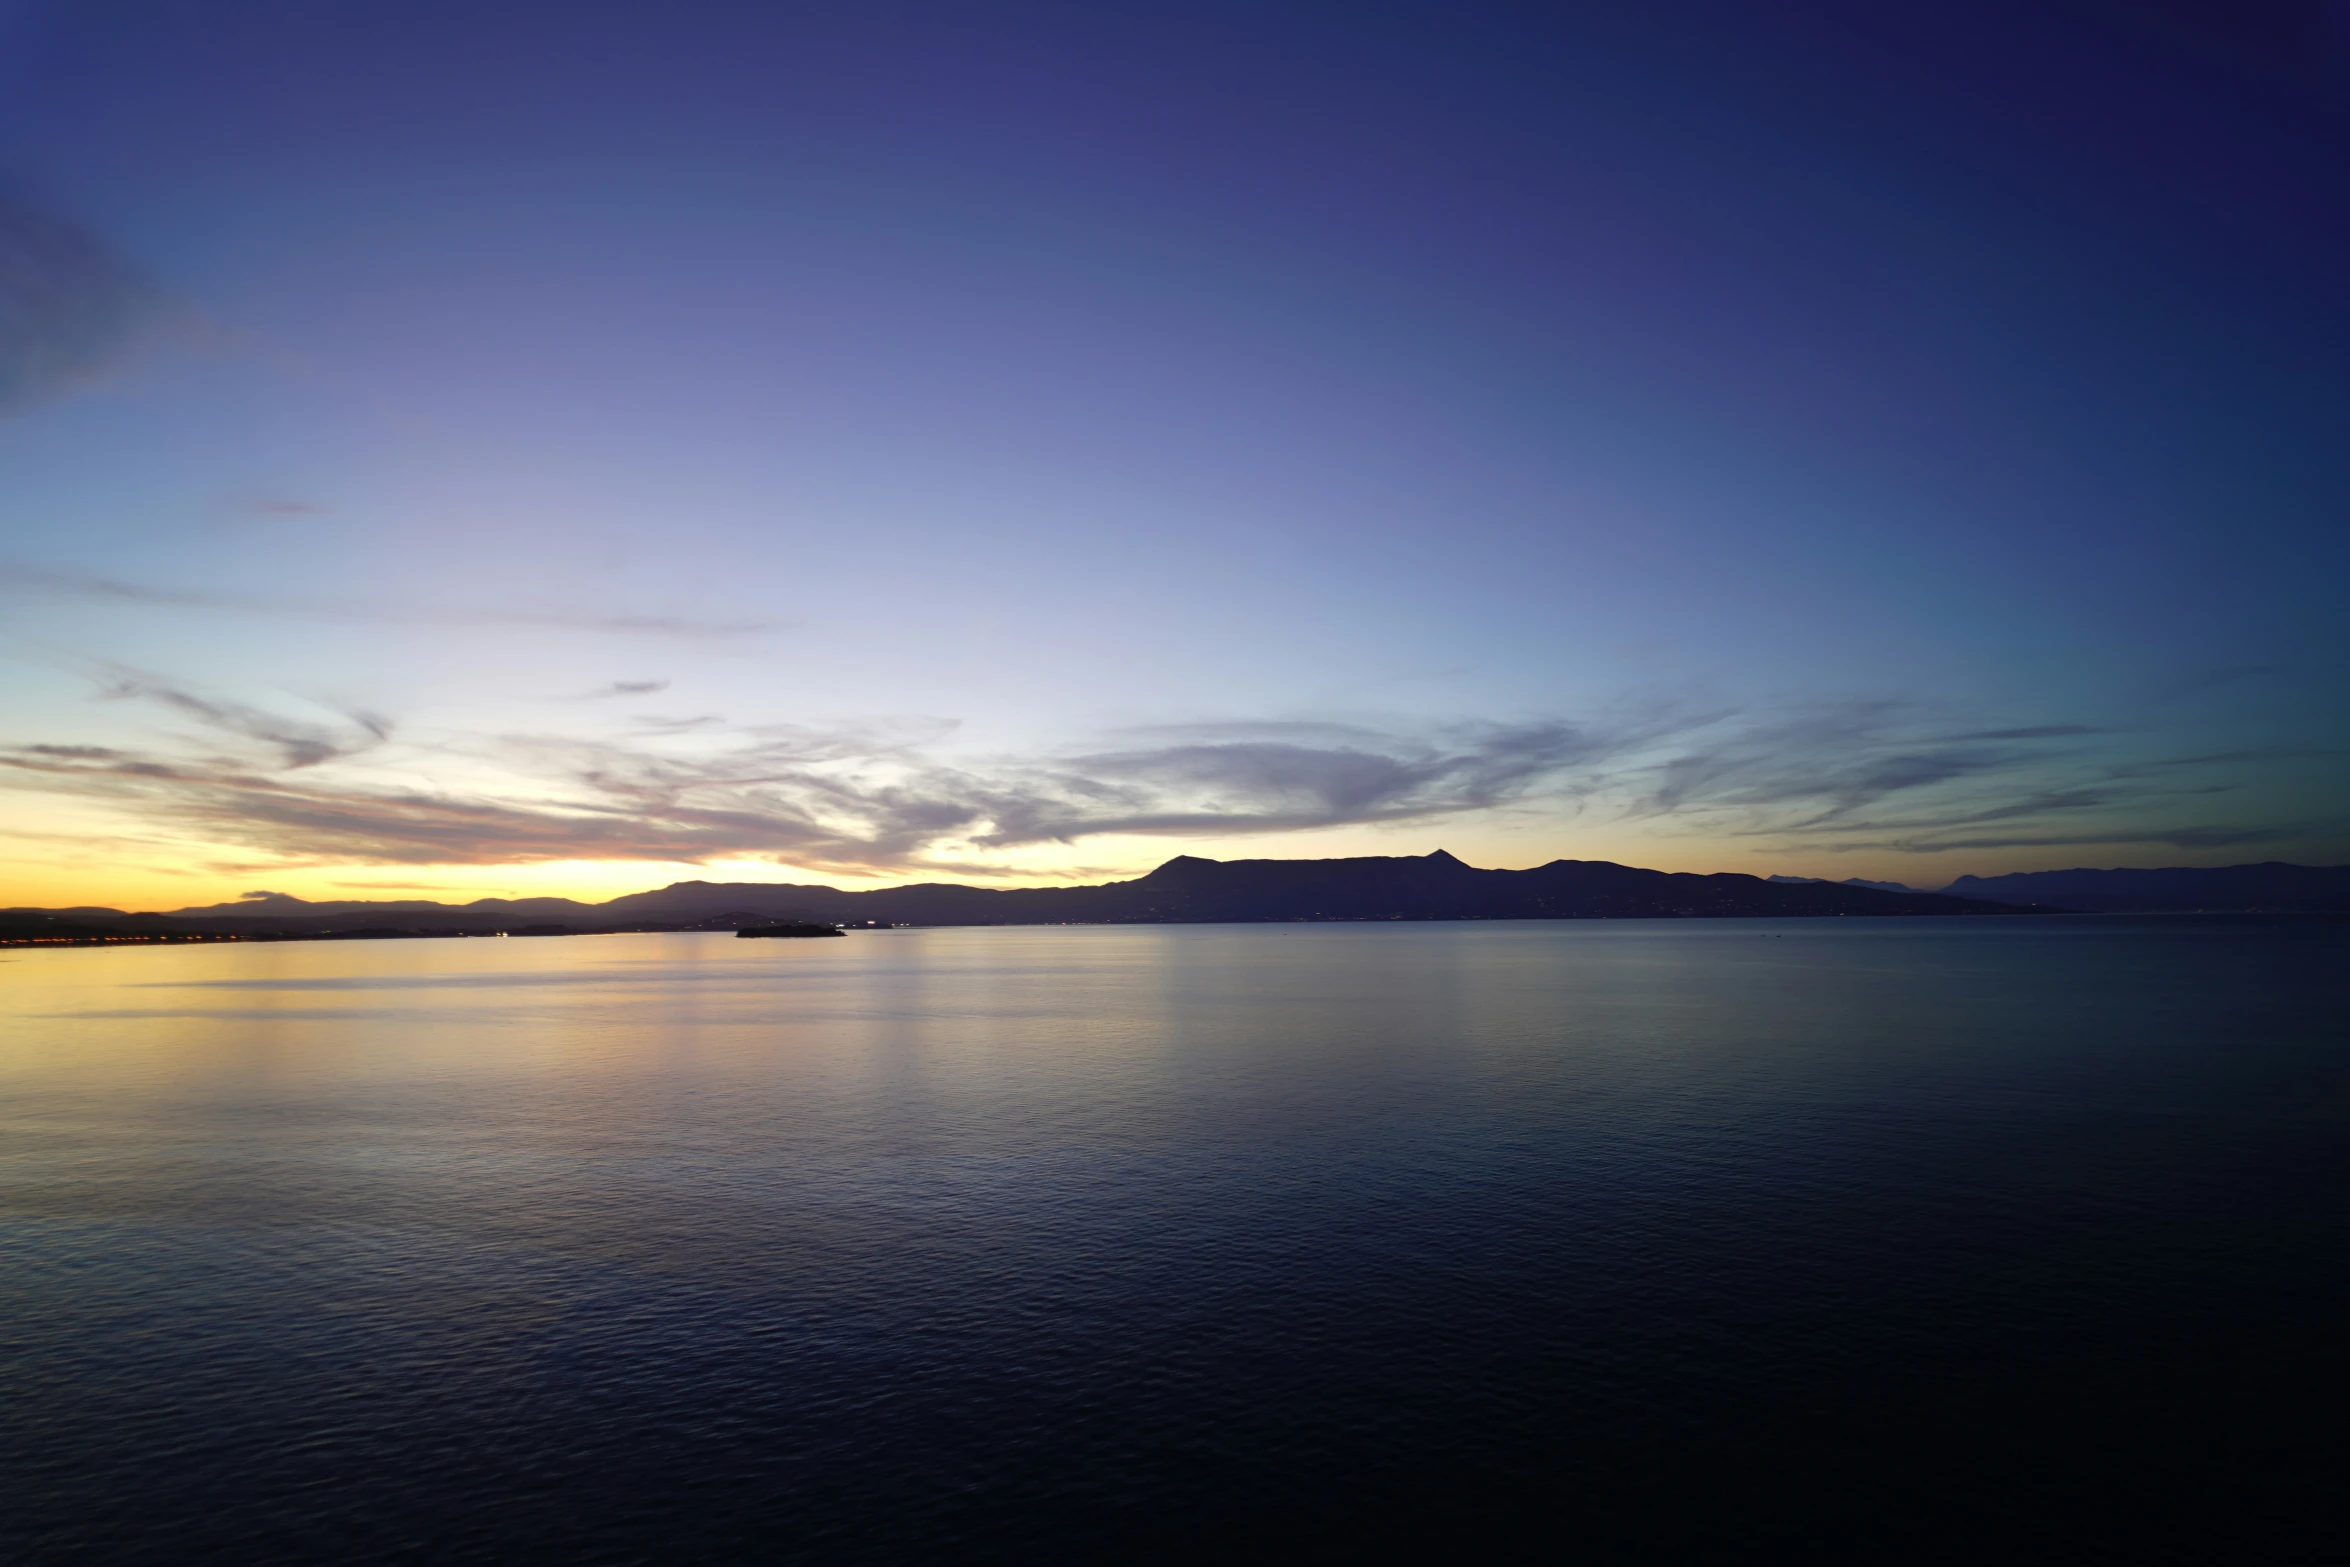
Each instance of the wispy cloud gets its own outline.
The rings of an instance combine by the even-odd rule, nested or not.
[[[1912,794],[1968,778],[2014,772],[2032,753],[2017,749],[2015,738],[2034,730],[1954,730],[1907,701],[1881,699],[1824,704],[1720,727],[1663,762],[1638,809],[1656,816],[1688,811],[1790,813],[1784,827],[1822,827],[1889,797]],[[2052,726],[2054,736],[2072,736],[2073,726]]]
[[[2182,769],[2276,760],[2283,753],[2270,749],[2178,757],[2146,756],[2117,749],[2111,732],[2080,724],[1990,725],[1961,722],[1933,704],[1883,699],[1816,705],[1788,712],[1747,714],[1710,729],[1657,762],[1631,813],[1804,852],[1890,851],[1912,853],[2126,843],[2211,847],[2295,837],[2323,829],[2194,820],[2193,800],[2231,786],[2188,787],[2166,781]]]
[[[240,510],[255,516],[283,519],[323,516],[332,512],[329,506],[295,497],[280,495],[243,496],[237,503]]]
[[[144,699],[197,721],[203,728],[273,749],[285,770],[299,770],[373,749],[391,738],[391,723],[378,715],[357,710],[344,714],[346,725],[339,729],[280,716],[252,706],[202,697],[177,685],[131,671],[117,671],[102,694],[108,700]]]
[[[2024,834],[1942,837],[1930,841],[1902,840],[1858,840],[1797,846],[1807,852],[1869,850],[1919,854],[1952,851],[1983,851],[2025,848],[2057,848],[2132,845],[2163,846],[2185,850],[2226,849],[2306,838],[2330,829],[2303,824],[2231,826],[2156,824],[2108,831],[2070,831]]]
[[[2159,702],[2188,701],[2234,690],[2244,685],[2270,681],[2285,673],[2281,666],[2267,663],[2241,663],[2179,672],[2152,682],[2146,692],[2148,699]]]
[[[0,415],[15,413],[98,379],[136,337],[141,327],[165,313],[162,295],[95,237],[64,219],[0,195]]]
[[[115,672],[100,694],[145,705],[181,725],[142,747],[31,743],[0,747],[0,781],[109,801],[142,824],[240,856],[230,864],[509,864],[565,859],[687,861],[753,856],[840,874],[985,873],[1004,851],[1112,835],[1220,837],[1445,818],[1489,810],[1586,812],[1589,819],[1827,850],[1890,848],[1914,852],[2109,843],[2220,847],[2290,835],[2272,824],[2191,819],[2189,793],[2118,767],[2084,726],[1967,723],[1920,704],[1885,701],[1741,713],[1660,705],[1605,721],[1411,725],[1251,722],[1126,732],[1117,743],[1058,754],[947,760],[951,722],[928,720],[818,727],[690,722],[592,737],[565,734],[435,735],[416,743],[374,714],[302,720],[149,676]],[[418,776],[474,780],[419,787]]]
[[[2093,726],[2077,724],[2056,724],[1989,730],[1955,735],[1954,739],[1960,742],[2039,740],[2084,737],[2101,732]]]
[[[1632,753],[1656,737],[1646,727],[1543,723],[1458,725],[1428,736],[1318,723],[1287,725],[1258,723],[1189,729],[1171,743],[1088,753],[1028,774],[1018,797],[1002,802],[989,830],[973,840],[993,848],[1111,833],[1173,835],[1243,834],[1436,817],[1501,806]]]
[[[572,692],[545,699],[554,703],[599,703],[659,693],[668,690],[672,683],[668,678],[645,678],[632,680],[614,680],[590,689]]]
[[[347,623],[531,627],[596,633],[693,639],[725,639],[789,629],[788,621],[736,620],[507,606],[419,605],[355,599],[333,599],[172,589],[29,565],[11,564],[0,570],[0,592],[14,596],[139,605],[158,608],[328,620]],[[625,692],[624,683],[601,695]]]

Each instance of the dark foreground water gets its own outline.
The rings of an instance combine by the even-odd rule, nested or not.
[[[1322,1559],[1406,1549],[1478,1560],[2320,1561],[2346,1544],[2344,1331],[2350,1331],[2350,924],[2113,918],[941,930],[792,943],[698,935],[6,953],[0,965],[0,1557],[36,1562]]]

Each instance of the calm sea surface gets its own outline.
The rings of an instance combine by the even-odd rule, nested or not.
[[[0,953],[0,1557],[33,1562],[1316,1559],[1381,1546],[1544,1560],[2318,1560],[2343,1550],[2350,1301],[2350,924],[2235,917],[1138,927],[900,931],[796,943],[697,934]]]

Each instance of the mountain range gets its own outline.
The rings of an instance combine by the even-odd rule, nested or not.
[[[2153,870],[2076,870],[1961,878],[1939,893],[1889,883],[1661,872],[1596,861],[1559,860],[1527,870],[1479,869],[1440,850],[1424,857],[1219,861],[1180,855],[1138,879],[1090,886],[1002,889],[928,883],[860,891],[797,884],[684,882],[595,904],[561,898],[481,899],[460,906],[424,900],[313,902],[274,893],[163,914],[128,914],[104,907],[0,910],[0,939],[454,934],[553,934],[625,930],[726,929],[781,920],[856,926],[1312,921],[1928,915],[2205,910],[2350,911],[2350,867],[2264,865]]]
[[[2007,874],[1993,877],[1962,876],[1936,891],[1952,896],[2087,912],[2350,912],[2350,866],[2318,867],[2266,862],[2226,867],[2075,869]],[[1899,883],[1850,879],[1835,885],[1901,892],[1922,891]],[[1772,877],[1773,882],[1798,883],[1812,878]]]
[[[315,902],[274,894],[158,915],[93,908],[0,911],[9,926],[38,921],[196,934],[326,934],[364,928],[447,931],[668,929],[788,920],[884,925],[1506,919],[2012,913],[2006,905],[1928,894],[1893,893],[1822,883],[1776,883],[1748,875],[1669,873],[1600,862],[1562,860],[1528,870],[1479,870],[1440,850],[1426,857],[1221,861],[1181,855],[1136,880],[1090,886],[1002,889],[928,883],[856,892],[797,884],[686,882],[593,905],[563,898],[483,899],[460,906],[417,900]]]
[[[2283,912],[2350,912],[2350,866],[2316,867],[2267,862],[2229,867],[2140,869],[2078,869],[2022,873],[1990,877],[1962,876],[1942,890],[1951,895],[2016,903],[2034,902],[2096,912],[2274,911]]]

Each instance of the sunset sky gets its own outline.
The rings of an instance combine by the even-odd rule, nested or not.
[[[0,0],[0,904],[177,908],[265,888],[319,898],[621,893],[679,879],[1036,881],[1134,874],[1166,858],[1428,853],[1508,867],[1564,858],[1911,882],[2043,867],[2350,859],[2350,7],[2281,3],[1526,6],[441,4],[368,0]]]

